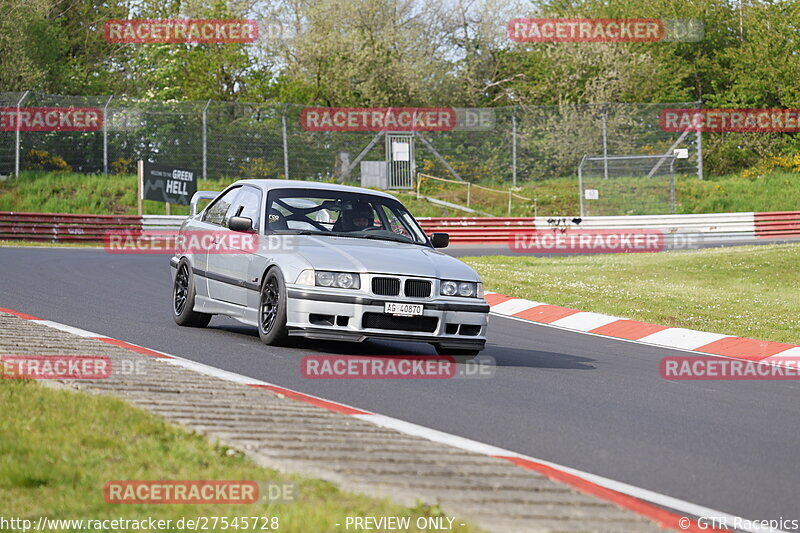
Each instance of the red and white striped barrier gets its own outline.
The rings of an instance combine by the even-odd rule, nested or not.
[[[708,242],[745,241],[769,238],[800,238],[800,211],[795,212],[658,215],[577,217],[434,217],[417,219],[427,233],[449,232],[452,244],[509,244],[517,236],[547,232],[583,230],[657,230],[666,235],[698,235]],[[158,215],[132,216],[0,212],[0,240],[17,240],[55,242],[102,242],[105,235],[118,231],[161,230],[177,229],[186,217]]]
[[[487,292],[485,297],[491,308],[492,313],[521,320],[558,327],[569,330],[670,348],[691,351],[700,353],[781,365],[785,362],[795,366],[800,356],[800,346],[791,344],[753,339],[715,333],[659,325],[557,306],[491,292]]]

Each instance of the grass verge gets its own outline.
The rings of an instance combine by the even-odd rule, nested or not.
[[[800,209],[800,174],[783,170],[775,170],[766,174],[745,178],[738,174],[699,180],[695,175],[676,175],[676,214],[689,214],[760,211],[791,211]],[[653,214],[659,206],[665,210],[669,205],[668,184],[662,179],[654,180],[623,178],[610,178],[606,187],[601,180],[586,184],[586,188],[598,189],[602,202],[586,201],[587,215]],[[573,176],[536,181],[522,182],[518,195],[536,199],[538,216],[574,216],[580,213],[577,178]],[[471,193],[472,207],[499,216],[507,216],[507,196],[474,188]],[[426,187],[421,192],[430,196],[466,205],[466,186],[430,181],[422,181]],[[533,207],[528,203],[515,199],[512,202],[512,216],[534,216]],[[506,182],[487,186],[498,188],[509,187]]]
[[[0,211],[52,212],[102,214],[136,214],[136,177],[132,175],[90,175],[70,173],[23,172],[19,179],[0,182]],[[735,175],[700,180],[695,176],[676,176],[676,212],[681,213],[702,213],[797,210],[800,205],[800,179],[797,173],[781,170],[749,178]],[[520,196],[537,199],[537,214],[541,216],[570,216],[579,214],[577,181],[575,176],[521,183]],[[600,190],[601,197],[614,198],[615,209],[637,214],[642,210],[652,212],[652,205],[646,208],[644,199],[667,194],[662,186],[656,194],[654,183],[626,178],[610,179],[609,190]],[[450,209],[417,199],[411,192],[400,192],[396,194],[416,216],[474,216],[458,210]],[[507,216],[507,195],[472,188],[471,207],[498,216]],[[466,205],[466,186],[428,180],[424,182],[423,194],[460,204]],[[512,199],[512,216],[534,216],[534,208],[530,202]],[[220,191],[235,180],[200,180],[198,189]],[[144,214],[165,214],[165,205],[157,202],[144,201]],[[188,207],[172,205],[172,214],[188,214]],[[486,186],[504,189],[508,184],[487,181]],[[662,205],[668,205],[667,198],[663,197]]]
[[[707,249],[646,254],[588,255],[565,257],[490,256],[463,259],[480,273],[485,286],[492,291],[541,302],[675,327],[682,327],[752,338],[800,344],[800,293],[797,289],[797,266],[800,261],[800,245],[786,244]]]
[[[0,516],[7,518],[29,518],[35,523],[40,515],[55,519],[170,519],[208,517],[278,516],[280,525],[279,532],[339,532],[346,516],[412,516],[412,526],[417,517],[440,513],[438,507],[405,508],[386,501],[342,492],[330,483],[306,478],[284,476],[275,471],[259,467],[239,452],[211,443],[198,435],[189,433],[118,399],[44,387],[32,381],[0,380],[0,404],[4,407],[0,421]],[[110,505],[104,501],[103,486],[108,480],[249,480],[263,482],[293,481],[298,488],[297,499],[292,503],[240,505]],[[476,531],[472,528],[457,526],[454,530],[462,533]]]

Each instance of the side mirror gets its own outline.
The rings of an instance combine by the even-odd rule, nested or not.
[[[247,232],[252,230],[252,219],[247,217],[238,217],[234,216],[229,218],[228,224],[228,228],[233,231],[242,232]]]
[[[434,248],[446,248],[449,244],[449,233],[441,233],[437,232],[431,234],[431,242]]]

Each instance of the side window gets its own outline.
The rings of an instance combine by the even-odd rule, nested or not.
[[[249,186],[243,186],[240,193],[236,198],[233,209],[230,211],[228,216],[237,216],[250,218],[253,222],[252,228],[256,230],[259,228],[261,197],[261,193],[259,189]]]
[[[413,239],[413,237],[394,212],[387,206],[383,204],[382,208],[387,221],[390,226],[389,230],[397,234]]]
[[[240,189],[239,187],[230,190],[222,196],[215,200],[213,204],[207,209],[203,217],[203,221],[213,224],[224,226],[227,221],[226,215],[237,194],[239,193]]]

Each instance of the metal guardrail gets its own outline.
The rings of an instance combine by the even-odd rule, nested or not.
[[[0,240],[17,240],[47,242],[69,242],[84,243],[102,242],[105,234],[123,231],[137,231],[142,229],[142,219],[136,216],[92,215],[9,212],[0,212]]]
[[[435,217],[418,219],[426,232],[442,231],[449,233],[453,244],[499,244],[507,242],[516,235],[547,231],[562,231],[582,229],[658,229],[667,234],[685,234],[702,235],[705,239],[719,242],[756,240],[766,238],[800,238],[800,211],[765,213],[742,213],[630,216],[565,217]],[[49,242],[102,242],[105,235],[122,231],[141,231],[176,230],[186,217],[161,215],[129,216],[5,212],[0,212],[0,240],[19,240]]]

